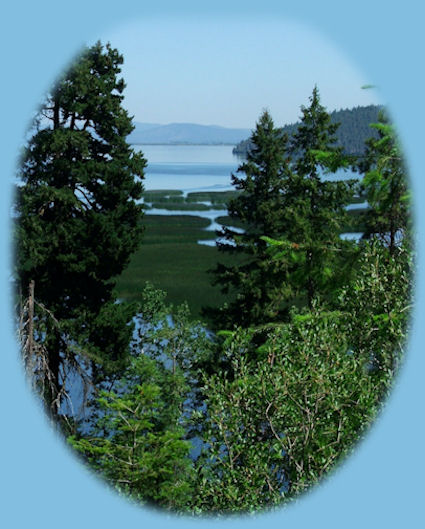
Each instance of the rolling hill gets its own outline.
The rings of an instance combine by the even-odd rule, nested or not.
[[[132,144],[204,144],[208,145],[219,144],[227,144],[234,145],[249,136],[251,132],[249,129],[237,129],[229,128],[213,125],[202,125],[190,123],[173,123],[165,125],[135,122],[135,130],[128,136],[127,140]]]
[[[330,112],[331,122],[340,124],[336,133],[337,145],[342,147],[346,154],[355,155],[360,155],[364,152],[366,140],[371,137],[377,137],[377,133],[369,124],[378,122],[378,114],[383,107],[376,105],[368,105],[370,106],[358,107]],[[237,144],[233,151],[234,153],[244,157],[251,146],[250,139],[245,139]],[[287,134],[290,138],[296,131],[299,123],[282,126],[282,134]]]

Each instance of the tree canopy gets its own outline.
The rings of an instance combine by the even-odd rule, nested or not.
[[[288,197],[287,187],[291,172],[287,155],[287,138],[281,136],[280,130],[276,128],[268,111],[264,111],[260,118],[252,135],[254,147],[249,153],[246,161],[239,166],[236,175],[232,175],[232,184],[242,192],[228,203],[228,213],[231,218],[237,220],[244,228],[243,232],[225,226],[220,234],[221,240],[218,245],[220,251],[241,254],[245,257],[243,264],[235,266],[217,265],[214,282],[234,296],[234,301],[219,311],[214,317],[220,320],[221,325],[260,323],[274,319],[277,315],[285,295],[282,286],[285,270],[277,263],[267,258],[267,245],[260,237],[265,234],[276,237],[282,233],[288,221],[286,206]]]
[[[29,284],[33,282],[38,311],[36,317],[44,342],[49,379],[50,405],[54,401],[64,380],[64,366],[65,344],[77,344],[80,358],[90,359],[99,366],[121,361],[127,354],[131,330],[127,324],[131,316],[128,307],[117,305],[113,292],[115,277],[127,266],[131,253],[140,245],[142,206],[138,203],[143,189],[141,181],[146,163],[141,153],[135,153],[125,139],[133,128],[131,119],[122,106],[124,82],[119,76],[123,58],[114,48],[97,44],[83,51],[67,71],[59,78],[38,111],[29,141],[25,148],[19,170],[20,184],[17,193],[17,214],[16,265],[19,290],[26,295]]]
[[[325,170],[331,166],[333,171],[347,165],[340,148],[335,147],[337,124],[332,123],[329,115],[321,104],[318,89],[314,88],[308,107],[302,107],[302,117],[298,128],[291,141],[276,128],[268,112],[263,113],[251,138],[252,148],[238,170],[242,176],[233,175],[232,182],[241,193],[228,204],[229,216],[243,226],[245,232],[241,233],[231,228],[224,228],[221,234],[222,240],[218,246],[221,251],[246,255],[246,263],[234,266],[217,265],[214,282],[234,296],[234,300],[216,315],[222,325],[258,324],[280,319],[287,309],[289,300],[307,298],[309,306],[317,295],[327,295],[331,284],[335,286],[341,267],[335,263],[349,262],[350,245],[340,240],[341,227],[346,220],[346,208],[354,193],[354,181],[329,181],[324,178]],[[287,258],[278,262],[270,260],[265,237],[279,238],[287,242]]]
[[[99,43],[87,49],[58,80],[38,112],[20,167],[16,209],[16,277],[18,290],[29,298],[20,309],[20,333],[25,364],[44,402],[84,461],[120,493],[141,504],[153,504],[178,513],[224,515],[270,509],[295,499],[327,475],[351,452],[354,443],[362,438],[381,408],[403,359],[408,328],[413,265],[409,197],[405,167],[393,127],[382,117],[360,158],[347,157],[337,143],[338,126],[321,103],[318,88],[314,88],[307,107],[302,105],[300,123],[290,137],[275,125],[269,112],[262,112],[252,136],[247,158],[231,178],[237,192],[227,205],[231,224],[220,231],[219,249],[236,260],[215,267],[215,283],[230,296],[219,310],[206,313],[214,318],[213,332],[205,320],[192,322],[187,302],[175,307],[166,303],[166,293],[146,284],[138,308],[116,298],[113,285],[142,239],[142,179],[146,161],[127,144],[126,137],[132,129],[131,119],[122,106],[124,82],[119,76],[123,57],[115,50]],[[341,235],[354,192],[367,199],[364,239],[343,241]],[[90,384],[85,416],[72,414],[76,391],[87,378]],[[361,183],[341,178],[334,172],[355,166],[364,176]]]
[[[359,160],[358,167],[361,172],[365,173],[361,186],[363,194],[368,203],[369,207],[365,217],[366,226],[364,237],[378,236],[387,243],[392,253],[394,252],[397,244],[403,236],[408,236],[411,229],[411,221],[409,213],[410,207],[410,200],[405,162],[402,155],[398,139],[393,125],[389,121],[388,116],[381,112],[377,123],[372,124],[373,129],[377,131],[377,137],[371,137],[366,143],[366,149],[365,156]]]
[[[291,141],[291,153],[296,155],[293,165],[294,176],[291,182],[291,203],[290,208],[292,220],[288,225],[284,235],[287,240],[298,245],[296,260],[300,263],[295,274],[299,279],[299,291],[305,293],[310,307],[315,297],[326,294],[331,283],[334,289],[339,265],[347,256],[340,235],[342,226],[346,220],[346,207],[354,195],[354,181],[346,180],[329,181],[324,177],[328,168],[333,172],[346,166],[347,162],[342,154],[342,149],[335,146],[338,124],[332,123],[329,114],[321,104],[318,90],[315,86],[308,107],[301,106],[302,114],[299,126]]]

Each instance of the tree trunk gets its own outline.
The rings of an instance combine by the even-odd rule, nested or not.
[[[59,102],[55,97],[53,101],[53,126],[54,130],[58,129],[60,126],[60,107]]]
[[[28,360],[26,361],[30,362],[33,356],[34,346],[34,295],[35,281],[30,279],[28,294],[28,331],[27,348],[26,355]]]
[[[60,399],[61,388],[60,377],[60,370],[61,360],[60,351],[61,339],[59,330],[55,328],[51,330],[52,334],[48,339],[46,344],[47,352],[48,372],[47,374],[48,380],[46,380],[45,404],[48,412],[52,419],[57,419],[61,404]]]
[[[311,311],[312,308],[312,304],[315,293],[314,281],[312,275],[312,266],[313,258],[312,251],[308,249],[307,254],[306,262],[307,266],[307,290],[308,306]]]

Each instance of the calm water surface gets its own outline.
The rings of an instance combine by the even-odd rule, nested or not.
[[[231,182],[231,173],[235,172],[241,161],[238,157],[232,154],[233,145],[206,146],[202,145],[136,145],[132,147],[137,151],[142,151],[148,163],[145,173],[144,185],[146,190],[161,189],[175,189],[182,190],[185,194],[192,191],[215,190],[220,191],[232,189]]]
[[[162,190],[166,189],[181,190],[185,197],[189,192],[202,191],[223,191],[233,189],[231,182],[231,174],[235,173],[242,159],[232,153],[233,145],[133,145],[134,150],[143,152],[148,163],[145,173],[144,186],[146,190]],[[181,211],[161,209],[151,209],[146,211],[146,214],[166,215],[191,215],[210,219],[210,224],[205,230],[217,230],[222,227],[215,221],[218,217],[227,215],[227,210],[187,211]],[[339,170],[334,174],[323,177],[329,180],[342,180],[359,177],[354,172]],[[362,234],[358,233],[348,233],[341,236],[347,239],[359,239]],[[367,207],[367,203],[350,205],[347,209],[362,209]],[[199,240],[199,244],[215,245],[215,240]]]
[[[146,190],[161,189],[181,189],[185,194],[192,191],[215,190],[219,191],[231,189],[231,173],[236,171],[242,160],[232,153],[233,145],[133,145],[134,150],[143,152],[148,162],[144,184]],[[330,180],[341,180],[359,177],[354,172],[340,170],[334,174],[323,177]]]

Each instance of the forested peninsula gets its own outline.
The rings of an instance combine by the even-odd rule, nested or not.
[[[334,111],[330,113],[331,122],[339,124],[335,134],[336,140],[336,146],[341,147],[345,154],[358,156],[364,153],[366,140],[371,137],[376,137],[376,132],[370,129],[370,124],[378,121],[379,112],[382,111],[382,107],[377,105],[366,106]],[[245,157],[248,151],[252,146],[251,140],[247,139],[238,143],[232,151],[239,156]],[[282,135],[293,136],[296,132],[300,123],[284,125],[281,129]]]
[[[229,220],[218,232],[219,258],[208,268],[213,287],[223,295],[219,305],[212,306],[206,296],[201,318],[194,321],[187,299],[175,306],[167,302],[167,293],[148,281],[142,286],[134,303],[118,295],[117,285],[136,252],[141,260],[154,258],[144,248],[159,232],[144,235],[149,226],[143,202],[146,159],[127,142],[134,123],[123,105],[125,83],[120,74],[124,57],[112,46],[99,43],[85,49],[49,91],[34,121],[20,161],[14,211],[16,329],[27,377],[59,437],[78,454],[81,460],[119,494],[135,503],[193,517],[254,513],[287,505],[329,475],[365,436],[393,386],[404,357],[410,320],[414,255],[411,199],[404,159],[394,127],[385,112],[370,106],[368,135],[362,127],[352,128],[344,150],[337,137],[341,126],[322,104],[317,86],[301,107],[300,122],[290,135],[284,134],[267,110],[260,115],[249,140],[250,147],[231,180],[235,192],[224,196]],[[367,204],[359,239],[341,237],[348,220],[348,208],[358,198]],[[160,232],[179,244],[194,236],[195,226],[177,222]],[[187,267],[175,269],[169,283],[185,285]],[[346,122],[364,110],[346,111]],[[350,179],[334,176],[349,169]],[[179,190],[166,198],[179,201]],[[151,201],[165,198],[152,192]],[[156,254],[157,260],[174,258]],[[148,264],[155,272],[156,261]]]

